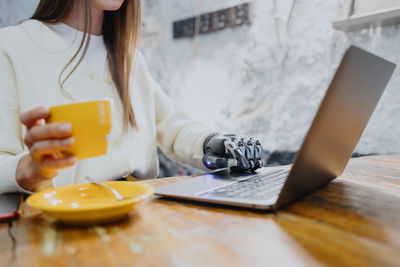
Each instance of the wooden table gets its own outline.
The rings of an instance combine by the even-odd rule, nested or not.
[[[22,217],[13,223],[11,228],[6,224],[0,224],[0,266],[214,266],[400,266],[400,156],[375,156],[356,159],[352,159],[343,176],[321,189],[275,214],[217,206],[167,200],[155,197],[143,203],[123,220],[111,224],[82,227],[61,225],[24,205]],[[185,178],[180,177],[146,181],[154,186]]]

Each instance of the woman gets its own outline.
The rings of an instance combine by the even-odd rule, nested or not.
[[[137,50],[141,15],[139,0],[41,0],[33,18],[16,26],[0,29],[0,124],[2,128],[0,135],[0,192],[37,190],[50,182],[55,186],[84,182],[83,176],[89,175],[99,180],[108,180],[133,175],[137,177],[156,177],[158,169],[157,144],[169,158],[203,168],[202,161],[211,168],[223,167],[233,163],[240,170],[253,170],[261,166],[261,145],[249,139],[244,144],[242,139],[231,135],[220,135],[201,124],[192,121],[171,102],[150,75],[142,54]],[[58,152],[71,146],[74,142],[71,132],[71,125],[67,123],[46,123],[50,106],[105,97],[113,99],[113,123],[108,151],[106,155],[78,162],[75,156],[58,156]],[[231,150],[239,160],[235,161],[225,147],[228,141],[233,144]]]

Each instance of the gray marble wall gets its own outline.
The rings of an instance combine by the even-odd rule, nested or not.
[[[146,18],[151,18],[153,33],[149,35],[155,42],[142,47],[154,76],[175,100],[181,103],[192,116],[226,131],[255,135],[262,140],[266,150],[296,151],[300,144],[334,72],[345,50],[350,44],[354,44],[386,58],[396,63],[400,63],[400,53],[396,52],[400,39],[400,31],[397,26],[366,30],[347,34],[332,30],[331,22],[341,16],[345,7],[338,0],[329,0],[295,1],[291,14],[290,0],[259,0],[254,2],[254,21],[252,25],[201,36],[196,40],[190,39],[172,39],[172,21],[215,9],[216,1],[208,0],[199,1],[161,0],[145,1]],[[360,153],[400,153],[400,115],[399,70],[397,70],[372,118],[356,151]],[[227,5],[236,3],[241,1],[217,1]],[[157,29],[161,32],[159,37],[154,37]]]
[[[400,30],[398,26],[370,29],[352,33],[335,32],[330,25],[333,20],[345,15],[347,7],[347,0],[312,0],[308,1],[276,0],[258,0],[252,1],[254,5],[254,20],[252,25],[229,29],[191,39],[173,40],[172,35],[172,25],[173,21],[248,1],[240,0],[143,0],[144,18],[142,49],[148,61],[151,72],[169,95],[177,102],[193,117],[225,132],[232,132],[256,136],[261,140],[270,159],[277,155],[280,162],[290,161],[293,154],[298,149],[335,70],[345,50],[350,44],[354,44],[386,58],[396,63],[400,63],[400,56],[397,47],[400,42]],[[360,154],[375,154],[400,153],[400,115],[399,69],[395,74],[383,96],[356,150]],[[38,0],[0,0],[0,25],[12,24],[31,15]]]
[[[349,6],[348,0],[313,0],[309,1],[275,0],[260,0],[252,1],[254,5],[254,20],[252,25],[200,36],[194,39],[183,39],[173,40],[172,35],[172,25],[173,21],[248,1],[178,0],[149,0],[144,2],[145,19],[143,41],[143,50],[154,76],[173,99],[181,104],[185,110],[195,118],[224,131],[257,136],[262,141],[269,164],[290,162],[300,145],[333,74],[345,50],[350,44],[354,44],[386,58],[396,63],[400,63],[400,53],[396,52],[400,38],[400,29],[396,26],[372,29],[351,33],[344,33],[333,30],[331,26],[332,21],[346,16]],[[385,92],[356,150],[357,155],[400,153],[400,94],[399,90],[400,82],[399,70],[397,70]]]
[[[0,0],[0,27],[9,25],[13,25],[19,23],[20,21],[29,17],[32,15],[36,7],[40,0]]]

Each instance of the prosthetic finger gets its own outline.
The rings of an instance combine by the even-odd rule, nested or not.
[[[256,169],[259,168],[263,167],[262,156],[263,149],[261,144],[259,140],[256,140],[254,144],[255,150],[254,149],[255,154],[254,159],[255,157],[255,164]]]
[[[230,166],[235,166],[238,164],[237,163],[236,159],[232,158],[221,157],[216,155],[215,154],[214,152],[210,150],[211,151],[206,152],[202,159],[205,166],[210,169],[215,169],[226,168]]]
[[[225,146],[227,150],[228,151],[229,151],[233,158],[235,158],[237,162],[238,163],[231,168],[233,170],[246,171],[252,168],[245,156],[243,152],[245,152],[245,147],[242,141],[238,139],[232,141],[230,140],[225,141]]]
[[[258,169],[256,168],[255,155],[255,149],[254,142],[252,137],[248,138],[242,138],[242,140],[245,146],[245,156],[248,161],[250,165],[250,169],[253,170]]]

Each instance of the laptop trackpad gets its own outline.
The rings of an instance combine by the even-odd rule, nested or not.
[[[255,174],[254,173],[246,175],[242,173],[240,174],[233,174],[228,171],[221,171],[223,172],[212,173],[203,175],[190,179],[172,183],[161,186],[155,188],[155,194],[178,195],[195,195],[202,192],[218,187],[223,186],[244,178],[247,176],[251,176]]]

